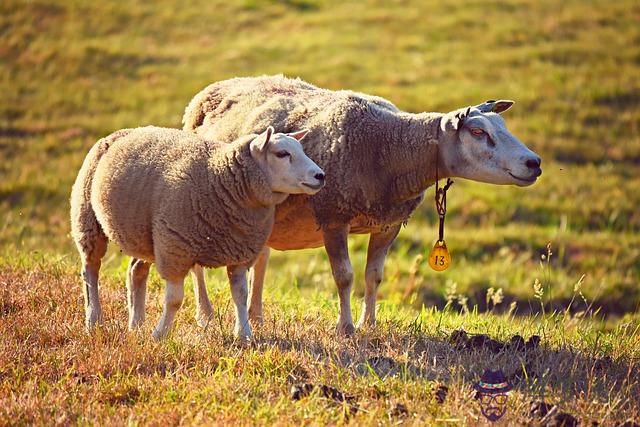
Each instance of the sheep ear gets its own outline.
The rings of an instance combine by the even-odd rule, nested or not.
[[[299,131],[287,134],[289,136],[299,141],[303,139],[309,132],[309,129],[305,129]]]
[[[499,114],[507,110],[513,106],[515,102],[511,100],[489,100],[475,107],[484,113],[491,112],[497,113]]]
[[[251,149],[254,149],[260,151],[264,150],[269,142],[271,137],[274,132],[274,128],[270,125],[266,130],[252,141],[250,145]]]
[[[441,121],[440,125],[442,132],[454,131],[454,132],[459,130],[463,123],[464,119],[468,114],[469,110],[466,110],[466,112],[459,110],[455,110],[457,111],[450,112],[444,115]]]

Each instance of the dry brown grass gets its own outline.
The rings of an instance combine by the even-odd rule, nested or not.
[[[638,335],[632,321],[603,336],[598,330],[602,326],[592,320],[557,316],[538,319],[426,311],[417,316],[400,310],[373,330],[359,332],[354,339],[336,339],[333,332],[334,305],[328,296],[315,296],[283,309],[278,302],[269,306],[267,320],[250,345],[235,343],[230,333],[232,316],[227,294],[216,288],[217,300],[223,302],[207,330],[200,330],[193,320],[192,294],[187,296],[172,337],[158,344],[149,337],[150,328],[159,315],[160,290],[152,285],[148,303],[148,319],[143,332],[127,332],[124,286],[108,276],[101,290],[107,324],[92,334],[85,333],[79,279],[62,263],[38,266],[3,266],[0,271],[0,424],[199,424],[221,423],[250,424],[365,424],[484,423],[472,386],[485,368],[500,367],[515,383],[518,371],[522,377],[511,394],[504,424],[534,421],[529,415],[531,402],[541,398],[578,417],[584,426],[595,420],[609,426],[639,416],[640,368],[638,364]],[[457,349],[448,339],[450,331],[462,327],[471,332],[485,332],[497,339],[506,340],[514,333],[543,336],[539,348],[522,352]],[[296,402],[290,399],[290,386],[301,382],[330,385],[354,397],[357,413],[346,403],[336,403],[317,392]],[[444,384],[449,390],[443,404],[438,403],[435,390]],[[408,416],[395,409],[397,403],[407,406]]]

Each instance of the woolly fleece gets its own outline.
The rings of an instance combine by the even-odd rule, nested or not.
[[[291,196],[276,209],[276,223],[268,244],[277,249],[296,249],[324,245],[318,227],[349,223],[351,233],[370,233],[407,221],[422,199],[425,189],[434,183],[441,113],[410,114],[401,111],[390,102],[380,98],[350,91],[334,91],[322,89],[298,79],[291,79],[280,76],[250,78],[236,78],[212,84],[197,94],[186,108],[183,120],[185,130],[194,131],[208,139],[230,141],[243,134],[261,129],[271,123],[278,132],[288,132],[305,127],[311,131],[302,142],[306,154],[326,172],[327,180],[325,188],[312,198],[298,195]],[[442,174],[444,165],[440,164]]]
[[[275,204],[281,202],[286,195],[272,192],[265,176],[251,156],[249,144],[256,135],[244,136],[229,144],[218,144],[183,130],[150,127],[121,130],[98,141],[87,156],[72,190],[71,203],[72,236],[84,258],[97,256],[95,245],[106,245],[106,238],[117,243],[125,253],[148,262],[154,262],[160,275],[167,280],[181,280],[195,263],[208,267],[251,264],[258,255],[272,229]]]

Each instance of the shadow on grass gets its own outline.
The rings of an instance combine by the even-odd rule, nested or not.
[[[358,376],[382,380],[393,377],[406,381],[426,380],[435,383],[433,389],[435,399],[439,384],[449,387],[463,383],[474,396],[472,388],[486,369],[503,370],[510,384],[533,402],[558,399],[558,394],[566,401],[577,401],[585,399],[607,402],[614,396],[626,396],[618,405],[637,413],[640,409],[640,402],[632,397],[640,395],[640,368],[635,360],[585,353],[569,346],[553,349],[542,339],[540,344],[515,346],[508,342],[500,342],[485,335],[470,335],[469,345],[462,345],[446,333],[416,331],[407,326],[393,323],[384,324],[373,330],[358,331],[353,338],[333,338],[331,325],[322,325],[330,336],[322,335],[315,339],[299,335],[287,325],[274,325],[260,329],[253,344],[254,348],[265,350],[276,347],[284,351],[294,351],[311,355],[314,360],[326,364],[334,364]],[[289,381],[309,381],[314,374],[304,367],[298,367]]]

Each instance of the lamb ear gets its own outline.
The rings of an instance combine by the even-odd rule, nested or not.
[[[250,145],[251,148],[260,151],[264,150],[274,132],[274,128],[270,125],[266,130],[252,141]]]
[[[297,132],[288,133],[287,135],[299,141],[303,139],[309,132],[309,129],[303,129],[305,130],[295,131]]]
[[[511,100],[489,100],[475,107],[484,113],[491,112],[497,113],[499,114],[507,110],[513,106],[515,102]]]

